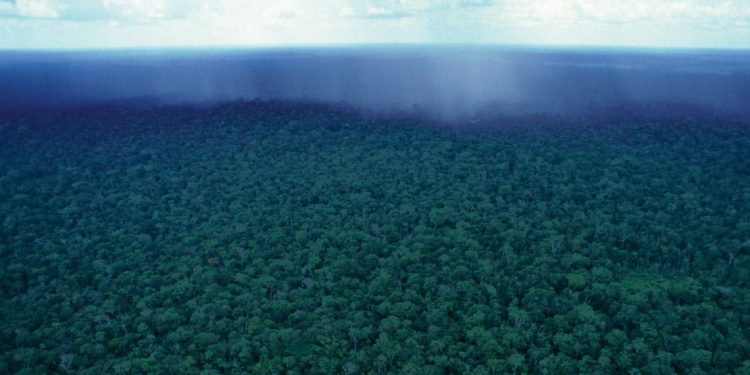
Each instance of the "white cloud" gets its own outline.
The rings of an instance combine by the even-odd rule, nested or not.
[[[600,0],[542,0],[536,1],[508,0],[503,3],[503,12],[509,20],[516,20],[523,23],[532,23],[543,24],[554,22],[585,24],[598,23],[628,23],[645,22],[673,24],[678,23],[692,23],[696,25],[705,25],[730,19],[735,20],[743,19],[747,22],[747,13],[750,9],[750,2],[739,0],[713,1],[689,0],[620,0],[616,1]]]
[[[87,46],[226,44],[298,44],[420,42],[452,42],[574,44],[743,46],[750,47],[750,0],[378,0],[11,0],[0,0],[0,47]]]
[[[374,19],[402,18],[411,16],[411,14],[405,10],[404,6],[400,0],[353,0],[346,3],[342,9],[341,14],[346,17]]]
[[[57,18],[74,21],[108,20],[129,21],[140,21],[150,19],[164,19],[183,18],[200,9],[201,5],[213,2],[209,0],[11,0],[0,0],[0,16],[19,18]]]
[[[487,7],[495,5],[495,0],[456,0],[455,2],[456,6],[461,7]]]
[[[168,9],[168,1],[164,0],[103,0],[104,7],[110,16],[114,15],[119,17],[139,19],[146,18],[166,18],[170,9]]]
[[[58,18],[58,12],[49,0],[17,0],[11,3],[15,5],[16,16],[20,17],[37,18]]]
[[[417,17],[439,12],[452,11],[464,9],[487,7],[491,6],[495,4],[495,0],[348,0],[342,10],[342,15],[349,17],[355,17],[369,19],[381,19],[394,18]]]
[[[287,2],[280,2],[272,5],[265,9],[262,16],[266,19],[278,20],[279,19],[290,19],[299,17],[302,15],[302,11],[298,7],[291,3]]]

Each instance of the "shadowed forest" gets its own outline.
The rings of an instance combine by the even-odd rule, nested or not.
[[[707,117],[562,122],[538,118],[486,128],[458,129],[417,120],[368,117],[326,106],[255,101],[210,107],[143,107],[119,105],[2,114],[0,123],[0,374],[157,374],[450,374],[750,374],[750,127],[743,121],[715,121]]]

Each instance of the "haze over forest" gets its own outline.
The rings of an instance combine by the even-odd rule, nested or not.
[[[239,100],[290,100],[349,105],[359,109],[383,113],[402,112],[422,114],[440,119],[468,121],[479,116],[503,114],[585,114],[637,105],[680,112],[704,111],[735,115],[748,113],[750,96],[750,52],[725,50],[561,49],[461,46],[379,46],[348,48],[313,48],[238,50],[141,50],[73,52],[4,52],[0,61],[0,96],[5,107],[22,104],[89,104],[110,101],[150,101],[163,104],[208,104]]]

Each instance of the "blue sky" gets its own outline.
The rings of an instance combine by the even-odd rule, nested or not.
[[[679,47],[750,48],[750,0],[270,0],[0,0],[0,48],[98,48],[156,46],[218,46],[237,45],[262,46],[320,44],[396,43],[476,43]]]

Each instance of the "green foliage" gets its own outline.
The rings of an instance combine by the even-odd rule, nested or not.
[[[750,175],[750,130],[744,127],[669,123],[566,127],[544,125],[461,132],[407,122],[370,120],[322,108],[255,103],[204,109],[139,110],[115,107],[98,112],[42,114],[4,121],[0,148],[0,373],[16,373],[351,374],[381,373],[566,374],[750,373]]]

